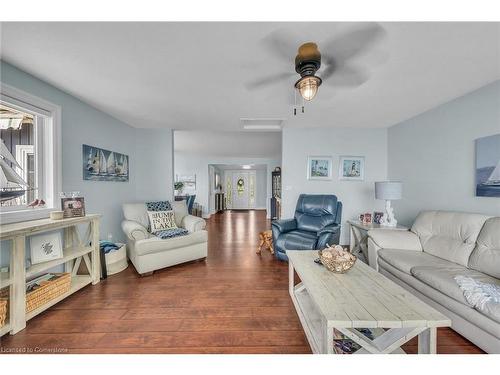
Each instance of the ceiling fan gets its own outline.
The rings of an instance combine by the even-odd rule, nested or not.
[[[320,44],[322,52],[320,52],[317,44],[313,42],[304,43],[299,46],[295,60],[295,72],[301,76],[295,83],[294,87],[306,101],[310,101],[316,96],[319,86],[323,83],[339,87],[355,87],[359,86],[368,80],[369,76],[367,69],[362,68],[359,64],[353,65],[353,61],[371,48],[385,36],[385,30],[377,23],[362,23],[325,41]],[[293,56],[291,52],[295,49],[298,43],[293,41],[293,35],[284,30],[277,30],[262,40],[267,48],[281,58],[290,61]],[[285,72],[260,78],[252,82],[247,83],[246,87],[250,90],[254,90],[286,80],[296,74],[292,72]],[[323,64],[324,68],[316,75]]]

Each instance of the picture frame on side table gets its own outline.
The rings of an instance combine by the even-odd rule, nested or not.
[[[31,264],[36,264],[62,258],[63,256],[61,233],[59,232],[50,232],[52,233],[47,233],[36,235],[30,237],[30,244]]]
[[[373,223],[376,224],[382,224],[384,213],[385,212],[381,212],[375,211],[373,214]]]
[[[372,214],[370,213],[367,213],[363,214],[363,223],[364,225],[368,225],[372,224]]]
[[[365,159],[364,156],[340,156],[339,171],[339,179],[343,180],[362,181],[364,180]]]
[[[332,166],[333,160],[331,156],[309,156],[307,163],[307,180],[332,180]]]

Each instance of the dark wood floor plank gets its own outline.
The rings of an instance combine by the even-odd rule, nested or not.
[[[124,333],[115,333],[105,334],[99,342],[97,347],[122,347],[129,348],[131,347],[144,349],[158,347],[197,347],[250,346],[285,346],[289,345],[298,346],[308,345],[304,334],[300,331],[210,331],[206,332],[144,333],[136,334],[132,335]]]
[[[248,354],[309,354],[312,352],[307,344],[302,346],[265,346],[257,347],[253,346],[241,347],[237,346],[223,347],[164,347],[148,348],[147,353],[164,354],[239,354],[243,353]],[[137,354],[143,352],[143,351],[136,348],[97,348],[92,349],[78,349],[79,353],[92,354]]]
[[[28,322],[27,328],[16,335],[0,337],[1,350],[23,348],[62,349],[62,352],[79,353],[291,353],[300,354],[311,352],[288,293],[288,264],[276,260],[267,250],[258,255],[255,251],[259,242],[258,233],[271,227],[263,211],[233,212],[213,215],[208,222],[209,252],[206,261],[192,262],[161,270],[148,277],[139,277],[132,265],[126,270],[94,286],[86,287]],[[438,329],[438,353],[481,353],[480,349],[450,329]],[[403,347],[409,353],[417,353],[417,340],[413,339]]]

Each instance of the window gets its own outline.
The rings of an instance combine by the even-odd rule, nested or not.
[[[47,217],[49,211],[59,206],[58,201],[58,194],[61,189],[60,180],[60,134],[59,130],[60,118],[60,108],[43,100],[6,85],[2,84],[0,98],[0,197],[0,215],[3,223]],[[37,200],[45,201],[45,206],[30,207],[29,204]]]
[[[16,207],[25,206],[40,196],[38,189],[37,172],[35,169],[36,158],[34,153],[35,137],[35,126],[39,126],[44,120],[25,112],[18,111],[0,102],[0,136],[2,144],[0,175],[0,207]]]

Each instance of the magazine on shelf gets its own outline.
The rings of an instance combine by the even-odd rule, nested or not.
[[[334,328],[333,331],[333,346],[335,353],[340,354],[352,354],[362,347],[351,339],[347,337],[338,330]],[[373,341],[374,337],[372,330],[363,328],[356,329],[368,338]]]
[[[59,276],[52,273],[48,273],[27,282],[26,285],[26,292],[30,292],[37,289],[41,286],[42,286],[44,282],[50,281],[58,278]]]

